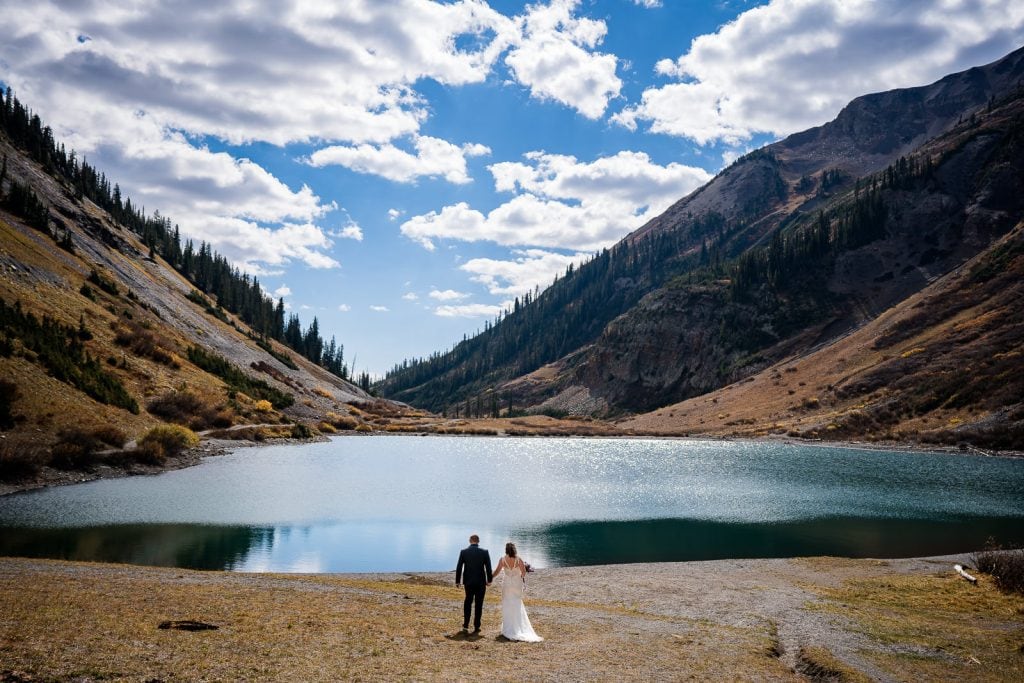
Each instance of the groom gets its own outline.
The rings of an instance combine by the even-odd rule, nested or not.
[[[486,587],[490,585],[493,577],[489,552],[485,549],[479,547],[479,536],[474,534],[469,537],[470,546],[461,550],[457,564],[455,581],[457,586],[463,584],[465,588],[463,631],[468,631],[471,610],[475,603],[474,624],[474,633],[479,633],[481,626],[481,616]]]

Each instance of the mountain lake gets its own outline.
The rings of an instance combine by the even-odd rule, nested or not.
[[[478,533],[496,562],[507,540],[515,541],[524,559],[538,567],[645,562],[824,555],[883,558],[947,554],[981,549],[991,539],[1004,546],[1024,545],[1024,459],[943,453],[897,452],[772,442],[665,439],[340,436],[325,442],[240,449],[188,469],[45,489],[0,497],[0,555],[260,572],[394,572],[451,570],[470,533]]]

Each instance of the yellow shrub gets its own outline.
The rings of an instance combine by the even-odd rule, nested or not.
[[[184,426],[173,424],[164,424],[151,428],[138,442],[139,447],[145,447],[149,443],[156,443],[161,446],[165,454],[174,455],[185,449],[194,447],[199,444],[199,437],[191,430]]]
[[[269,412],[273,410],[273,406],[269,400],[264,399],[257,401],[254,405],[254,410],[261,412]]]
[[[318,424],[318,428],[321,432],[330,434],[337,433],[337,430],[331,422],[323,421]]]
[[[358,432],[364,433],[373,431],[369,424],[360,424],[355,427],[355,431]]]
[[[333,398],[332,394],[323,388],[319,387],[313,389],[314,393],[324,398],[328,398],[329,399]]]

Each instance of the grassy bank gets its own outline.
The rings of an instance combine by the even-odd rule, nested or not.
[[[541,644],[508,643],[497,636],[501,618],[497,590],[489,591],[482,636],[461,636],[461,595],[447,574],[339,575],[252,575],[0,558],[0,681],[41,680],[469,680],[485,676],[491,680],[798,680],[806,676],[842,680],[1021,680],[1024,669],[1024,598],[999,592],[984,575],[976,587],[955,576],[950,559],[877,561],[820,558],[547,569],[532,576],[527,602],[536,630],[547,639]],[[163,621],[194,619],[219,628],[195,632],[157,628]]]

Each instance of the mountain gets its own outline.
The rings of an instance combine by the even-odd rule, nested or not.
[[[932,85],[864,96],[853,101],[830,123],[789,137],[739,159],[708,183],[580,268],[571,270],[545,291],[522,302],[483,333],[443,353],[397,367],[378,387],[387,395],[435,410],[452,410],[468,396],[498,393],[506,405],[530,411],[620,416],[654,410],[747,380],[778,363],[818,353],[836,359],[828,350],[976,258],[987,258],[1024,217],[1024,157],[1021,153],[1024,48],[992,64],[945,77]],[[980,412],[972,418],[957,416],[957,427],[1013,412],[1014,402],[994,406],[977,398],[966,403]],[[658,430],[693,430],[693,425],[658,423]],[[942,319],[938,312],[916,320]],[[993,354],[1011,352],[996,344]],[[922,307],[938,306],[939,296]]]
[[[225,437],[309,436],[317,431],[358,426],[370,395],[348,380],[340,346],[322,340],[315,321],[303,330],[294,315],[286,323],[282,304],[271,301],[253,278],[233,268],[207,245],[182,244],[176,228],[158,214],[144,216],[105,176],[54,141],[49,129],[8,92],[0,103],[0,377],[0,480],[36,476],[47,462],[66,469],[92,469],[104,463],[94,452],[109,451],[126,466],[164,463],[165,453],[118,450],[160,424],[174,423],[198,430],[216,429]]]

